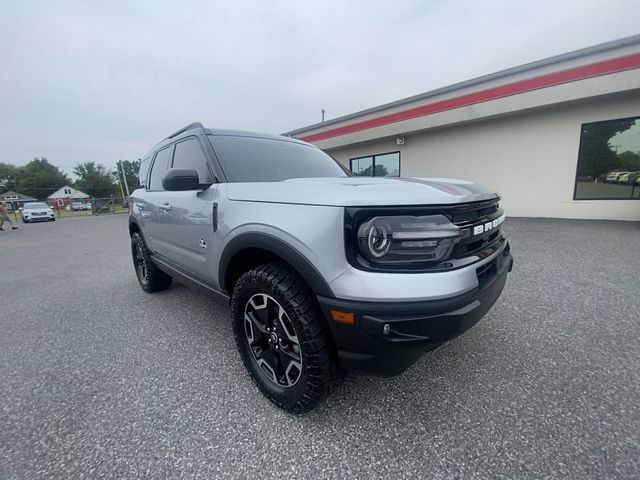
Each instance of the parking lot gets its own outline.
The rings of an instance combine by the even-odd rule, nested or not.
[[[640,469],[640,225],[636,223],[528,219],[509,219],[505,225],[516,261],[505,292],[489,315],[467,334],[429,354],[402,376],[390,379],[352,377],[317,410],[305,416],[289,416],[263,399],[246,374],[236,351],[226,306],[177,284],[161,294],[148,295],[139,288],[131,265],[125,215],[67,219],[48,224],[20,225],[20,230],[0,232],[0,245],[0,479],[105,477],[116,478],[411,478],[639,478]]]

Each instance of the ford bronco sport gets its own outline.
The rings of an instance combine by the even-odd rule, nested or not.
[[[262,393],[281,408],[298,413],[312,409],[339,383],[345,371],[391,376],[402,373],[425,353],[470,329],[492,306],[502,291],[513,262],[509,245],[501,229],[505,213],[498,207],[499,195],[466,181],[440,178],[356,178],[314,145],[286,137],[205,128],[196,122],[163,139],[142,160],[139,174],[141,187],[132,194],[129,226],[134,267],[141,287],[149,293],[168,288],[173,279],[229,300],[236,344],[247,371]]]

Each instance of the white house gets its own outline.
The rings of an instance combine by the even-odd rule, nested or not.
[[[14,191],[6,191],[0,195],[0,200],[5,201],[14,211],[25,204],[23,203],[36,201],[36,199],[32,197],[25,195],[19,193]]]

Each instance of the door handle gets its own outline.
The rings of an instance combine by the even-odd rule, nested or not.
[[[165,203],[159,206],[160,209],[166,212],[166,211],[170,211],[172,210],[172,206],[169,203],[165,202]]]

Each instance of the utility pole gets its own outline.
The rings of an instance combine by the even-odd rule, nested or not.
[[[123,187],[122,179],[120,178],[120,174],[119,176],[119,185],[123,199],[123,203],[125,199],[125,197]]]
[[[325,109],[323,109],[321,110],[322,116],[322,122],[326,121],[325,120]]]
[[[121,160],[119,162],[121,168],[122,174],[124,181],[125,186],[127,195],[127,199],[129,198],[130,194],[128,185],[127,181],[123,164]]]

